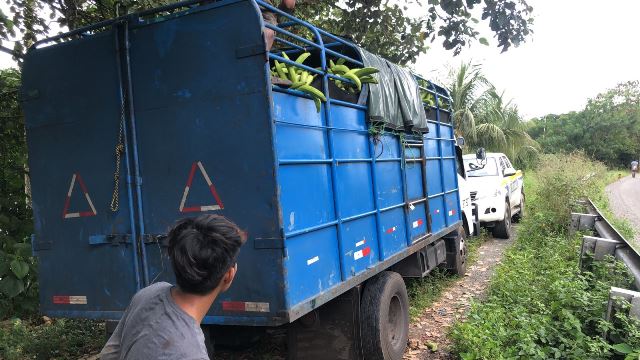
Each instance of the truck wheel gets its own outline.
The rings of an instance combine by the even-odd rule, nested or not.
[[[511,234],[511,212],[510,205],[508,200],[506,200],[505,205],[505,212],[503,220],[496,223],[494,227],[492,232],[494,237],[506,239],[509,239]]]
[[[366,283],[361,302],[362,346],[364,358],[368,360],[401,360],[407,343],[409,327],[408,304],[408,296],[403,278],[397,272],[384,271]]]
[[[459,228],[455,237],[445,239],[445,242],[447,250],[447,258],[446,269],[450,274],[463,276],[466,272],[466,266],[467,250],[465,241],[466,239],[466,233],[464,228]]]
[[[513,216],[513,222],[516,223],[520,222],[520,221],[523,217],[525,213],[525,195],[523,192],[521,195],[521,198],[519,206],[519,212],[514,215]]]

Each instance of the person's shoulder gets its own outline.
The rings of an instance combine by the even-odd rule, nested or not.
[[[159,282],[150,285],[142,289],[134,296],[133,301],[143,298],[145,299],[157,296],[163,293],[172,287],[172,285],[166,282]]]

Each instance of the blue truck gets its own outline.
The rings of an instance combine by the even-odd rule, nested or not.
[[[35,230],[31,243],[39,265],[41,313],[51,316],[118,320],[136,291],[156,281],[174,281],[166,249],[166,231],[178,218],[205,213],[223,214],[248,232],[249,238],[238,259],[239,271],[233,286],[216,301],[202,323],[211,330],[240,336],[253,330],[290,324],[290,357],[309,359],[401,359],[408,335],[408,299],[403,277],[423,277],[439,265],[461,274],[465,266],[464,236],[469,232],[458,189],[460,169],[448,92],[438,85],[407,72],[341,38],[287,14],[262,1],[228,0],[202,3],[188,1],[121,17],[40,41],[30,48],[24,63],[22,96],[27,132]],[[336,81],[351,82],[326,70],[332,60],[360,68],[378,61],[380,82],[364,88],[352,99],[339,96],[330,86]],[[307,93],[271,83],[271,68],[276,61],[314,73],[325,98],[318,109]],[[397,101],[386,108],[389,117],[405,117],[399,128],[397,119],[372,118],[372,105],[383,109],[385,100]],[[261,11],[273,11],[286,20],[277,26],[262,22]],[[277,32],[274,49],[267,53],[263,35],[265,26]],[[420,91],[419,113],[405,111],[416,99],[405,92]],[[310,51],[308,66],[287,59]]]

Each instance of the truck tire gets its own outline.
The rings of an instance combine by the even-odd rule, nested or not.
[[[409,322],[408,308],[409,308],[407,291],[403,279],[397,272],[385,271],[366,282],[361,302],[362,346],[363,355],[366,360],[401,360],[408,340]]]
[[[511,234],[511,211],[510,206],[508,198],[505,202],[505,212],[503,220],[496,223],[492,231],[494,237],[498,238],[509,239]]]
[[[512,219],[513,223],[518,223],[523,217],[525,213],[525,194],[523,193],[522,192],[521,197],[518,213],[514,214]]]
[[[453,275],[463,276],[466,272],[466,266],[467,250],[465,241],[466,241],[466,231],[462,227],[457,230],[455,237],[445,239],[447,251],[447,262],[445,265],[448,272]]]

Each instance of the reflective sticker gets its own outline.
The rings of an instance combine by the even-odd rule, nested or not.
[[[355,246],[358,247],[359,247],[365,244],[366,240],[364,239],[362,240],[358,242],[357,242]]]
[[[354,260],[358,260],[369,255],[371,251],[370,247],[367,247],[363,249],[355,252],[354,253]]]
[[[90,197],[86,186],[79,173],[74,173],[71,180],[70,186],[68,190],[64,205],[63,214],[64,219],[92,216],[97,215],[97,212],[92,201]],[[79,184],[89,207],[90,211],[73,212],[69,212],[69,209],[71,198],[76,182]]]
[[[308,266],[318,261],[319,261],[319,256],[316,256],[312,258],[307,260],[307,264]]]
[[[386,231],[387,234],[390,234],[396,231],[397,227],[393,226],[395,227],[388,228]]]
[[[452,216],[456,214],[456,211],[454,210],[450,210],[449,212],[449,216]]]
[[[263,302],[250,302],[228,301],[222,301],[222,307],[223,311],[236,312],[270,312],[270,307],[269,303]]]
[[[85,296],[63,296],[57,295],[59,296],[53,296],[52,300],[54,304],[67,304],[86,305],[87,303],[87,297]]]
[[[199,161],[193,163],[191,168],[185,188],[182,195],[181,201],[179,205],[179,211],[183,213],[211,211],[223,209],[225,208],[220,198],[214,185],[201,162]],[[184,207],[195,175],[196,169],[199,169],[216,203],[217,204],[204,205],[200,206]]]
[[[422,225],[423,224],[423,220],[422,219],[418,219],[418,220],[413,222],[413,228],[416,228]]]

